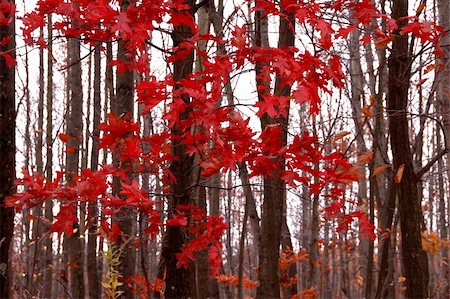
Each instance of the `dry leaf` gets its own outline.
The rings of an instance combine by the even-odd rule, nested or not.
[[[361,153],[358,158],[358,162],[360,165],[364,165],[369,163],[373,158],[373,152],[371,151],[366,151],[362,153]]]
[[[358,285],[362,286],[364,282],[364,278],[363,277],[359,275],[358,278]]]
[[[383,165],[378,167],[373,171],[372,177],[373,176],[375,176],[379,174],[388,168],[390,168],[390,165]]]
[[[26,220],[29,221],[31,221],[39,219],[39,218],[38,216],[29,214],[29,215],[26,216]]]
[[[428,64],[425,68],[423,74],[426,74],[433,70],[435,68],[435,64]]]
[[[364,106],[361,110],[363,114],[367,117],[369,117],[369,118],[373,116],[373,114],[372,110],[370,106]]]
[[[399,276],[398,279],[398,283],[401,283],[406,281],[406,278],[403,276]]]
[[[334,136],[334,142],[335,142],[341,139],[350,134],[351,134],[350,132],[346,131],[339,133]]]
[[[381,241],[383,241],[389,238],[391,234],[391,230],[390,229],[386,229],[386,231],[382,234],[381,239]]]
[[[402,178],[405,165],[406,164],[402,164],[398,169],[396,174],[394,178],[394,179],[397,184],[400,183]]]

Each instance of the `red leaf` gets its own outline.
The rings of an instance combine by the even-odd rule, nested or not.
[[[59,137],[62,142],[64,142],[64,143],[69,141],[71,137],[69,135],[61,133],[60,135],[59,133]]]
[[[319,41],[320,45],[325,49],[329,50],[332,44],[331,36],[334,31],[329,23],[323,19],[319,19],[317,20],[316,29],[320,30],[321,36],[321,37]]]
[[[185,214],[178,213],[174,213],[171,219],[167,220],[166,225],[167,226],[186,226],[187,224],[187,218],[183,215]]]
[[[123,11],[118,13],[118,14],[115,18],[117,22],[117,23],[110,28],[114,31],[118,31],[124,38],[128,38],[131,34],[132,30],[130,26],[130,20],[127,15],[127,11]]]
[[[76,151],[76,147],[69,147],[64,151],[67,153],[75,153]]]
[[[72,262],[68,262],[67,265],[68,267],[78,269],[81,267],[75,262],[71,261]]]
[[[343,208],[343,204],[340,202],[334,202],[329,206],[324,208],[324,210],[328,216],[332,218],[340,214]]]
[[[65,206],[61,206],[61,208],[59,212],[55,218],[56,218],[56,222],[52,224],[50,231],[53,232],[57,232],[60,236],[60,234],[64,233],[69,237],[70,237],[74,234],[73,224],[79,220],[76,216],[76,206],[74,205],[67,205]]]
[[[9,37],[4,37],[0,42],[0,46],[3,47],[9,44],[12,38],[12,36],[7,36]]]
[[[17,63],[15,59],[13,58],[7,53],[0,51],[0,54],[5,60],[7,67],[10,68],[14,67]]]
[[[221,266],[221,257],[219,251],[219,249],[215,246],[211,246],[209,249],[208,255],[208,259],[210,268],[210,277],[214,277],[219,274]]]

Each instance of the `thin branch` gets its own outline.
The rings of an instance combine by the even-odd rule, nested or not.
[[[448,148],[444,148],[431,160],[420,170],[417,172],[416,177],[418,181],[424,174],[430,170],[430,169],[441,157],[450,152],[450,149]]]

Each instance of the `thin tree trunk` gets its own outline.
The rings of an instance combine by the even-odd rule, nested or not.
[[[90,217],[89,222],[87,245],[87,272],[89,291],[89,298],[100,298],[100,276],[98,272],[97,253],[97,238],[96,233],[98,225],[98,201],[89,202],[88,208]],[[99,147],[98,149],[100,133],[99,126],[101,118],[101,67],[100,44],[98,44],[94,50],[94,75],[93,90],[94,94],[93,99],[93,128],[92,139],[91,160],[90,167],[92,171],[97,170],[99,161]]]
[[[443,65],[443,69],[439,76],[439,88],[437,94],[437,98],[439,105],[439,109],[442,116],[442,124],[444,128],[445,140],[446,142],[445,147],[449,151],[446,155],[446,171],[448,184],[450,184],[450,6],[449,2],[445,0],[437,0],[438,14],[438,22],[443,28],[446,34],[441,37],[441,45],[444,55],[438,61]],[[442,268],[442,275],[445,285],[442,289],[442,296],[447,296],[450,292],[450,260],[448,255],[449,251],[447,247],[444,247],[442,254],[443,255]],[[445,214],[445,195],[440,192],[440,222],[441,237],[444,238],[448,237],[449,232],[448,224],[446,227]],[[439,188],[441,191],[441,185],[443,182],[442,172],[438,171],[440,175],[439,180]],[[442,171],[444,168],[441,158],[438,162],[438,166]],[[448,204],[450,197],[449,192],[446,192],[447,198],[448,211],[450,211],[450,204]],[[440,132],[436,133],[439,137]]]
[[[68,73],[68,83],[70,88],[69,109],[69,114],[67,122],[67,134],[71,137],[67,144],[67,148],[72,150],[66,151],[66,163],[67,177],[69,182],[73,182],[73,177],[77,175],[79,171],[79,164],[80,152],[82,148],[80,139],[82,136],[82,127],[83,129],[82,116],[83,92],[82,87],[80,53],[80,42],[73,38],[68,40],[68,60],[69,64]],[[66,251],[68,255],[69,279],[69,285],[70,293],[73,298],[84,298],[83,261],[82,246],[80,237],[79,224],[73,223],[74,233],[71,237],[65,236],[64,245]]]
[[[52,134],[53,124],[53,54],[52,16],[51,14],[48,15],[47,34],[48,38],[47,47],[47,86],[46,107],[47,111],[46,130],[46,164],[45,169],[47,181],[52,181],[52,178],[53,140]],[[44,281],[44,285],[43,296],[46,298],[52,298],[53,288],[53,245],[51,233],[44,242],[45,244],[45,266],[43,279]],[[53,204],[52,200],[47,200],[45,203],[45,219],[51,222],[53,219]]]

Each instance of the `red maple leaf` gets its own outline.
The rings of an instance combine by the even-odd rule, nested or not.
[[[62,205],[60,210],[58,214],[56,216],[56,221],[51,225],[50,232],[57,232],[60,236],[60,234],[64,233],[69,237],[73,236],[74,230],[73,224],[78,221],[78,219],[76,215],[76,205],[72,205],[68,204],[70,205]]]

